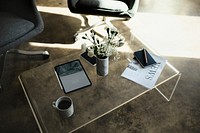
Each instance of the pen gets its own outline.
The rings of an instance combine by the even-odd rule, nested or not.
[[[144,53],[145,63],[147,64],[148,63],[147,54],[146,52],[148,52],[144,49],[143,48]]]

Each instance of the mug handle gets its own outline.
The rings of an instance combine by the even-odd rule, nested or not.
[[[56,108],[56,102],[54,100],[52,103],[52,107]]]

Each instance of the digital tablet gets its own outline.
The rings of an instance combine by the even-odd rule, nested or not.
[[[71,92],[76,90],[79,89],[92,85],[92,84],[82,65],[80,61],[78,59],[59,65],[55,66],[55,72],[60,85],[64,92],[65,93]]]

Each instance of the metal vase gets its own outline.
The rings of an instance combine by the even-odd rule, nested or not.
[[[109,70],[109,57],[108,57],[101,59],[102,58],[97,58],[96,61],[96,71],[99,76],[106,76],[108,74]]]

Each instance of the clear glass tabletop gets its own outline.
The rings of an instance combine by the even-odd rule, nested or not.
[[[116,109],[151,90],[144,87],[134,82],[122,77],[121,75],[129,63],[129,60],[132,60],[133,56],[133,52],[145,46],[136,38],[129,32],[126,32],[124,36],[126,36],[127,44],[120,48],[120,57],[118,60],[114,60],[111,56],[109,66],[109,74],[104,77],[98,76],[96,73],[96,68],[88,63],[80,57],[81,50],[74,49],[74,53],[56,60],[47,63],[35,68],[24,72],[19,75],[19,79],[34,116],[39,127],[41,132],[47,132],[51,133],[60,132],[72,132],[90,123]],[[92,85],[88,87],[75,91],[65,94],[59,85],[58,81],[55,74],[54,69],[55,66],[75,59],[79,59],[82,64],[92,83]],[[167,64],[160,76],[155,86],[159,93],[164,96],[166,100],[170,100],[172,96],[177,84],[180,76],[180,72],[169,63],[167,61]],[[74,103],[74,114],[69,118],[62,118],[55,109],[51,106],[53,101],[59,97],[64,95],[71,97]],[[169,98],[157,88],[160,86],[164,88],[164,92],[166,91],[170,91]],[[172,87],[170,83],[164,84],[164,83],[176,77],[177,77]],[[169,86],[171,86],[172,90],[168,90]]]

